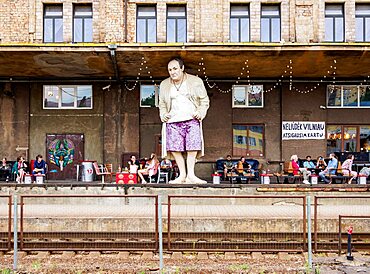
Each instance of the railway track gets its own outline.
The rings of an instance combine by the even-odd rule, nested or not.
[[[269,233],[261,232],[257,233],[247,232],[238,233],[234,232],[171,232],[169,236],[166,231],[163,235],[163,240],[164,250],[175,251],[217,251],[221,252],[226,251],[272,251],[303,252],[307,246],[302,233],[297,233],[291,232],[287,233],[281,232]],[[158,248],[158,235],[154,232],[81,232],[24,232],[18,234],[18,245],[23,251],[111,251],[115,250],[120,251],[147,250],[156,251]],[[317,251],[334,252],[338,252],[339,244],[338,233],[317,233]],[[353,247],[355,250],[370,251],[370,233],[353,233],[352,238]],[[0,250],[8,250],[12,248],[13,244],[13,239],[8,237],[8,233],[4,232],[0,232]],[[346,249],[347,234],[342,233],[342,250]],[[314,240],[314,233],[311,238]]]

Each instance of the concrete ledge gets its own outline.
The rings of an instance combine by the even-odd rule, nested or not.
[[[27,256],[29,254],[27,252],[23,251],[18,251],[18,258],[23,258]],[[14,254],[13,251],[12,254]]]
[[[130,255],[130,252],[119,252],[118,254],[118,258],[123,259],[129,259]]]
[[[153,252],[143,252],[141,258],[141,259],[146,260],[152,260],[153,258]]]
[[[286,261],[291,259],[291,256],[286,252],[278,252],[278,259],[281,260]]]
[[[91,251],[89,254],[90,257],[100,257],[101,255],[102,254],[98,251]]]
[[[263,259],[264,257],[261,252],[253,252],[251,253],[252,259]]]
[[[183,255],[182,252],[173,252],[171,258],[171,259],[175,260],[179,260],[183,259]]]
[[[62,258],[71,258],[75,256],[76,255],[74,251],[64,251],[62,254]]]
[[[207,260],[209,259],[208,254],[207,252],[198,252],[197,259],[200,260]]]
[[[225,252],[225,254],[224,259],[227,260],[235,260],[237,259],[235,253],[233,252]]]
[[[38,258],[48,258],[50,256],[50,252],[46,251],[40,251],[42,252],[38,252],[36,256]]]

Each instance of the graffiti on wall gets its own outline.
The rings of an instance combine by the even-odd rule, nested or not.
[[[48,151],[48,155],[50,162],[54,164],[60,168],[60,172],[64,170],[62,169],[68,165],[73,163],[75,148],[73,142],[69,139],[55,139],[49,144]]]

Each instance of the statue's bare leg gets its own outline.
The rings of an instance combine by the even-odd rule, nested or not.
[[[172,154],[178,166],[179,170],[179,177],[174,180],[170,181],[169,183],[173,184],[177,184],[184,183],[186,178],[186,170],[184,156],[183,158],[182,152],[172,152]]]
[[[195,176],[195,172],[194,171],[196,159],[197,151],[188,151],[187,154],[187,168],[188,174],[186,178],[186,183],[195,184],[203,184],[207,183],[207,182]]]

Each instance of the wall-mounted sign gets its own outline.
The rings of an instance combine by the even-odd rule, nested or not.
[[[325,127],[325,122],[321,122],[295,121],[283,121],[282,124],[282,140],[286,140],[309,139],[324,139],[326,138]]]

